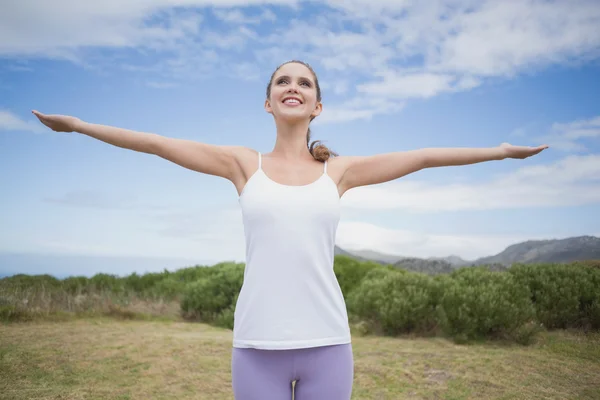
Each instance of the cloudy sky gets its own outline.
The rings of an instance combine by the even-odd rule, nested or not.
[[[244,260],[244,236],[237,194],[231,182],[187,170],[157,157],[111,146],[82,135],[52,132],[36,121],[30,111],[73,115],[87,121],[216,144],[236,144],[269,153],[276,137],[272,117],[263,110],[266,82],[276,66],[289,59],[302,59],[313,65],[322,84],[324,111],[313,123],[313,135],[342,155],[366,155],[428,147],[492,147],[504,142],[523,145],[548,144],[552,147],[534,158],[425,170],[390,183],[354,189],[345,194],[336,244],[346,249],[365,249],[417,257],[457,255],[467,259],[494,254],[517,241],[600,234],[600,5],[597,0],[528,1],[434,0],[426,2],[395,0],[328,0],[324,1],[252,0],[144,0],[91,2],[24,0],[4,4],[0,19],[0,258],[0,271],[91,274],[100,271],[123,273],[150,270],[185,262],[212,263],[223,260]]]

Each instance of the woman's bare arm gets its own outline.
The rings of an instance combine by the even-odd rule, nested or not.
[[[77,132],[118,147],[155,155],[189,169],[199,172],[222,177],[234,182],[238,179],[241,172],[241,168],[238,162],[237,154],[246,149],[241,146],[227,146],[208,144],[189,140],[166,137],[153,133],[142,132],[110,126],[85,122],[75,117],[60,115],[47,115],[33,111],[40,121],[53,130],[60,132]]]

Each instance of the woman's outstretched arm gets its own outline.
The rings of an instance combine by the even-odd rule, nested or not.
[[[204,173],[223,177],[232,181],[236,181],[241,173],[241,169],[237,160],[237,154],[245,149],[240,146],[222,146],[203,143],[190,140],[171,138],[152,133],[140,132],[111,126],[89,123],[72,116],[58,115],[47,115],[34,110],[33,114],[45,125],[56,132],[77,132],[115,146],[149,154],[153,154],[189,169]]]
[[[538,154],[549,146],[545,145],[536,147],[522,146],[515,146],[504,143],[498,147],[488,148],[428,148],[410,151],[387,153],[369,156],[340,157],[343,164],[344,172],[338,185],[342,193],[355,187],[387,182],[426,168],[466,165],[495,160],[502,160],[507,158],[522,159]]]

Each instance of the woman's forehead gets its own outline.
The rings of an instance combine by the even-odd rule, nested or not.
[[[279,68],[275,76],[282,76],[299,77],[303,77],[312,78],[312,72],[306,66],[299,63],[288,63]]]

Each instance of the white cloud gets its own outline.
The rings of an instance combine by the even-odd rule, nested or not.
[[[233,9],[235,10],[215,10],[214,13],[217,18],[225,22],[237,24],[253,23],[258,21],[247,16],[240,10]]]
[[[331,82],[327,80],[323,81],[320,81],[320,85],[322,92],[326,93],[330,91],[338,95],[345,94],[349,92],[350,88],[349,82],[345,80],[336,80],[335,82]]]
[[[144,71],[146,81],[181,81],[203,78],[216,73],[245,76],[235,69],[241,53],[246,55],[243,63],[259,68],[276,65],[290,58],[304,58],[323,71],[321,82],[329,81],[334,93],[349,98],[360,94],[370,106],[361,110],[354,101],[342,104],[329,103],[331,112],[321,120],[333,122],[370,118],[374,115],[395,112],[399,109],[398,104],[387,107],[377,100],[428,98],[443,93],[472,89],[493,78],[509,78],[524,71],[530,72],[551,65],[570,65],[596,58],[600,55],[600,9],[596,0],[544,1],[529,0],[508,2],[464,0],[432,0],[424,3],[410,0],[329,0],[325,2],[285,0],[135,0],[122,3],[112,0],[82,5],[66,0],[49,3],[32,0],[6,3],[0,16],[0,55],[7,57],[41,57],[62,58],[88,66],[96,66],[118,53],[119,65]],[[248,6],[272,6],[318,8],[319,15],[301,20],[282,14],[276,15],[271,8],[253,8]],[[206,12],[209,8],[222,21],[221,26],[207,24]],[[578,148],[570,139],[556,144],[563,147]]]
[[[231,75],[243,80],[250,81],[258,80],[260,74],[260,70],[255,64],[243,62],[236,64],[233,68],[233,74]]]
[[[568,61],[572,58],[585,58],[589,56],[597,56],[600,39],[597,29],[600,17],[600,8],[595,0],[585,1],[534,1],[502,2],[490,1],[483,3],[473,12],[460,14],[454,21],[452,28],[460,28],[456,34],[446,34],[439,52],[430,59],[433,68],[448,71],[465,72],[486,76],[511,75],[527,69]]]
[[[122,193],[113,193],[109,195],[102,192],[91,190],[79,190],[77,191],[72,191],[58,197],[49,197],[44,199],[45,202],[63,205],[64,206],[103,209],[133,209],[137,204],[135,196]]]
[[[269,9],[265,9],[267,10],[264,10],[261,16],[261,20],[264,21],[269,21],[273,22],[277,20],[277,17],[275,13]]]
[[[258,24],[265,21],[275,21],[277,18],[275,14],[269,9],[263,10],[261,14],[257,15],[250,16],[245,14],[242,10],[236,9],[217,9],[213,11],[217,18],[224,22],[234,24]]]
[[[395,181],[384,184],[351,189],[342,198],[342,205],[347,208],[368,209],[400,209],[416,212],[440,212],[460,210],[474,210],[574,206],[600,203],[600,155],[588,155],[586,156],[570,156],[549,165],[538,165],[522,167],[513,172],[492,178],[482,182],[468,184],[462,183],[433,184],[406,180]]]
[[[375,115],[396,112],[400,111],[404,106],[404,102],[396,100],[362,96],[354,98],[338,105],[329,106],[325,105],[321,114],[314,122],[314,124],[332,123],[339,122],[345,122],[362,119],[370,119]]]
[[[490,78],[508,78],[520,73],[558,64],[571,64],[597,57],[600,53],[600,35],[596,34],[600,22],[600,9],[595,1],[557,2],[524,1],[519,2],[467,1],[377,1],[365,0],[343,1],[329,0],[328,4],[339,11],[329,15],[304,21],[295,20],[268,37],[275,47],[281,42],[318,61],[325,71],[325,79],[335,82],[342,79],[358,82],[356,89],[363,97],[388,99],[428,98],[442,93],[474,89]],[[395,111],[382,109],[360,111],[342,104],[335,104],[330,121],[339,121],[370,118],[374,115]],[[349,22],[355,27],[352,31],[340,27]],[[280,57],[285,51],[270,50]]]
[[[596,139],[600,139],[600,115],[589,119],[575,121],[568,123],[557,123],[553,124],[550,131],[547,135],[539,137],[540,140],[555,148],[566,151],[577,151],[586,150],[586,146],[581,141]]]
[[[249,39],[253,39],[255,36],[254,32],[244,27],[240,27],[228,33],[214,32],[208,32],[204,34],[202,40],[208,46],[226,50],[236,50],[238,51],[243,50]]]
[[[0,110],[0,130],[15,131],[27,131],[37,133],[41,133],[46,131],[48,129],[36,121],[25,121],[21,119],[10,111]]]
[[[434,96],[442,92],[452,90],[452,82],[454,78],[448,75],[425,73],[418,73],[416,74],[387,76],[380,82],[364,84],[357,87],[357,91],[375,95],[383,96],[394,98],[402,98],[419,97],[426,98]]]
[[[347,18],[362,20],[368,26],[379,24],[388,48],[396,48],[395,57],[399,59],[417,56],[423,57],[422,70],[440,73],[470,74],[480,76],[494,76],[511,75],[527,68],[598,56],[600,41],[597,29],[600,18],[600,9],[596,0],[552,1],[530,1],[509,2],[462,0],[434,0],[426,2],[409,1],[329,0],[330,4],[346,13]]]
[[[166,41],[197,33],[202,19],[197,8],[211,7],[217,8],[228,8],[238,6],[283,5],[296,6],[298,1],[292,0],[155,0],[149,1],[133,0],[122,3],[117,0],[109,0],[86,4],[74,2],[70,0],[58,0],[51,3],[35,0],[24,0],[17,2],[9,2],[3,6],[3,11],[0,15],[0,54],[9,55],[60,56],[65,51],[75,51],[83,47],[128,47],[143,46],[149,42]],[[273,19],[273,14],[265,11],[260,18]],[[235,16],[236,10],[228,13]],[[216,11],[222,14],[227,11]]]
[[[87,47],[133,47],[149,43],[171,40],[183,36],[185,32],[193,32],[195,28],[188,17],[180,16],[181,22],[173,25],[174,20],[172,15],[165,15],[168,22],[164,27],[150,24],[144,20],[150,12],[158,10],[154,7],[149,7],[140,2],[128,2],[127,6],[119,7],[115,1],[109,1],[86,5],[81,5],[68,1],[57,1],[52,4],[29,0],[31,1],[11,2],[4,7],[0,22],[0,54],[11,56],[36,56],[60,58],[74,57],[80,49]]]
[[[177,84],[169,82],[168,82],[167,82],[148,81],[147,83],[146,81],[146,86],[157,89],[169,89],[178,86]]]

